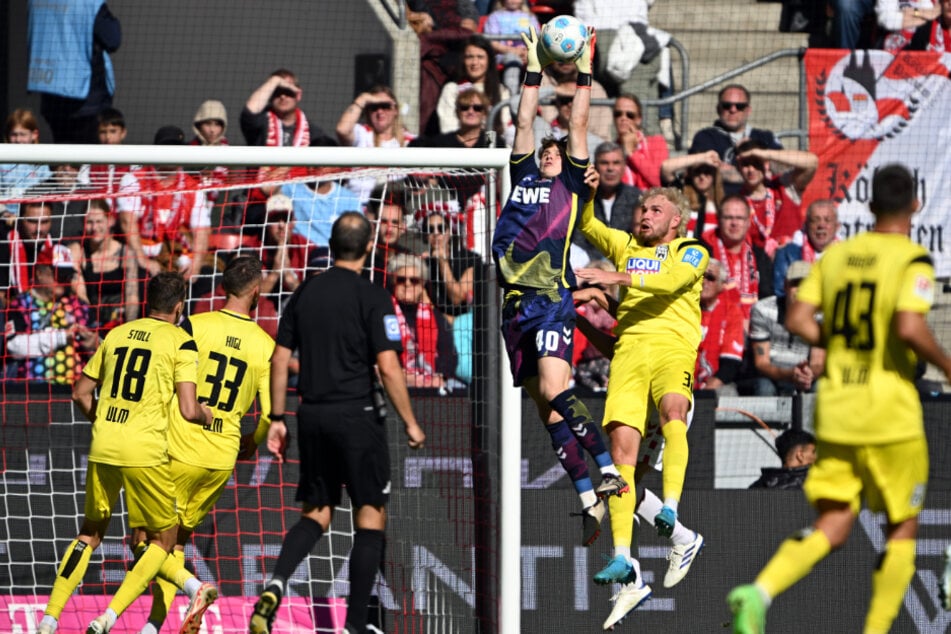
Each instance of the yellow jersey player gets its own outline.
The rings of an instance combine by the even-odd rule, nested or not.
[[[914,573],[918,516],[924,501],[929,464],[921,404],[914,383],[917,358],[935,365],[951,380],[951,360],[935,339],[925,320],[934,300],[934,268],[927,250],[909,239],[912,217],[918,208],[914,180],[906,167],[890,164],[878,170],[873,177],[870,208],[876,219],[872,230],[830,247],[809,273],[787,315],[787,328],[810,344],[827,348],[826,366],[818,385],[815,426],[818,458],[805,481],[804,492],[819,514],[813,525],[786,539],[752,584],[736,587],[727,598],[734,615],[734,633],[763,633],[765,626],[765,613],[772,599],[806,576],[816,564],[845,543],[861,507],[863,496],[870,510],[888,514],[886,547],[873,574],[872,596],[864,627],[865,634],[887,633],[901,608],[904,595]]]
[[[684,237],[690,205],[679,191],[668,188],[653,188],[644,193],[634,215],[633,233],[610,228],[595,217],[591,202],[584,208],[581,227],[585,237],[615,265],[617,272],[591,268],[578,270],[577,279],[594,284],[620,284],[622,291],[615,330],[617,337],[612,360],[603,423],[610,435],[612,459],[626,482],[637,481],[635,474],[651,408],[658,410],[661,436],[653,440],[644,455],[652,468],[655,447],[663,440],[663,503],[656,506],[653,522],[661,536],[671,537],[675,532],[683,543],[674,554],[680,558],[676,572],[665,581],[668,586],[678,582],[703,544],[702,536],[685,529],[676,519],[688,460],[687,427],[692,401],[693,372],[701,336],[700,293],[709,255],[700,241]],[[640,565],[632,549],[635,511],[644,493],[640,488],[634,497],[609,499],[615,558],[593,578],[597,584],[621,583],[625,585],[615,598],[615,606],[603,626],[608,630],[651,596],[651,589],[640,577]]]
[[[84,577],[92,552],[100,545],[120,492],[124,488],[130,526],[145,533],[148,545],[127,574],[105,613],[91,623],[86,634],[102,634],[109,631],[118,617],[146,587],[162,567],[174,576],[183,565],[169,555],[176,537],[175,492],[168,457],[167,430],[177,395],[179,412],[189,423],[211,424],[211,411],[197,402],[196,387],[197,347],[193,338],[176,325],[182,314],[186,284],[180,273],[165,272],[152,277],[147,286],[148,316],[116,327],[107,336],[73,386],[73,400],[93,426],[86,477],[85,516],[78,537],[69,545],[60,565],[48,605],[38,631],[43,634],[55,632],[59,618],[69,598]],[[194,593],[196,586],[185,590]]]
[[[203,426],[192,425],[179,416],[174,416],[169,429],[169,452],[177,499],[178,531],[173,556],[184,564],[184,549],[193,532],[213,508],[232,475],[237,457],[250,458],[257,445],[265,439],[270,424],[270,361],[275,341],[249,317],[257,306],[262,278],[262,262],[256,257],[242,256],[231,261],[224,271],[222,285],[227,297],[225,306],[220,310],[193,315],[183,326],[193,335],[199,350],[198,381],[198,399],[212,410],[212,422]],[[176,585],[160,577],[152,587],[153,601],[148,622],[139,634],[158,634],[176,594]],[[198,634],[205,611],[215,598],[198,591],[193,597],[183,619],[182,634]],[[254,403],[256,396],[262,413],[254,435],[242,441],[241,419]]]

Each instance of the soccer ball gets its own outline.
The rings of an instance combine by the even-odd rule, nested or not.
[[[540,45],[551,59],[558,62],[573,62],[579,58],[587,45],[588,33],[584,24],[574,16],[568,15],[561,15],[553,18],[542,27],[540,41]]]

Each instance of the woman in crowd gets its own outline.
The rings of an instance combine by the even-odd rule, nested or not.
[[[432,388],[444,391],[450,388],[457,361],[451,326],[443,313],[431,302],[425,287],[428,280],[428,271],[420,257],[404,253],[396,255],[388,263],[388,283],[392,295],[403,348],[401,359],[409,388]]]
[[[336,126],[336,134],[341,145],[364,148],[371,147],[404,147],[416,136],[406,130],[402,122],[399,103],[392,88],[378,84],[360,95],[345,109]],[[349,181],[349,188],[360,197],[361,202],[365,203],[376,183],[374,178],[354,178]]]
[[[50,178],[51,172],[47,165],[37,165],[21,163],[0,164],[0,200],[20,198],[27,189]],[[4,142],[14,144],[34,144],[39,143],[39,127],[34,114],[29,109],[16,109],[6,119],[4,131]],[[17,215],[18,211],[18,205],[14,203],[6,203],[6,210],[0,203],[0,210],[4,216]]]
[[[717,207],[725,195],[719,168],[720,160],[718,154],[712,150],[706,152],[670,158],[664,161],[661,167],[661,176],[663,184],[681,188],[690,203],[691,213],[687,228],[688,235],[698,238],[706,231],[717,227]]]
[[[473,297],[473,283],[476,266],[479,262],[479,255],[465,248],[458,234],[459,227],[451,220],[458,220],[458,214],[449,215],[440,211],[429,212],[425,220],[424,230],[427,238],[428,248],[424,255],[428,266],[429,286],[432,301],[440,311],[451,318],[470,310]]]
[[[457,109],[457,97],[465,89],[473,88],[487,95],[490,108],[511,96],[509,90],[502,86],[497,68],[491,43],[484,37],[474,34],[465,42],[461,75],[456,82],[447,82],[443,87],[437,106],[437,112],[440,133],[451,133],[462,126]],[[504,110],[501,124],[503,130],[511,121],[510,112]]]
[[[102,336],[115,325],[135,319],[139,316],[140,300],[140,278],[139,269],[134,255],[128,247],[113,236],[115,219],[105,199],[90,200],[84,219],[84,232],[81,241],[69,243],[73,261],[79,271],[82,284],[77,290],[78,295],[89,303],[94,321]]]
[[[617,132],[617,143],[622,147],[625,158],[625,172],[622,182],[644,190],[661,185],[661,164],[670,156],[666,141],[662,135],[647,136],[643,130],[643,110],[639,98],[632,94],[621,94],[615,101],[613,113],[614,126]]]

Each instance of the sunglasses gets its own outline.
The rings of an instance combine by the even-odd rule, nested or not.
[[[400,285],[409,284],[415,286],[421,284],[421,277],[405,276],[394,276],[395,284]]]
[[[705,273],[703,277],[705,280],[712,281],[717,281],[717,278],[718,279],[716,275],[712,273]]]
[[[396,104],[389,102],[378,102],[374,103],[367,103],[364,109],[369,113],[372,113],[378,110],[382,110],[387,111],[392,110],[396,108]]]
[[[283,96],[294,98],[298,98],[298,93],[288,88],[282,87],[276,89],[272,94],[272,100]]]
[[[470,104],[461,104],[456,108],[460,112],[464,112],[470,110],[479,113],[483,112],[485,109],[484,105],[480,103],[472,103]]]
[[[721,110],[729,111],[735,109],[739,112],[743,112],[749,107],[749,103],[737,102],[720,102],[719,106]]]
[[[440,234],[445,233],[446,229],[445,225],[441,223],[431,224],[427,226],[427,233],[434,234]]]
[[[624,117],[631,120],[637,119],[641,117],[640,113],[632,111],[627,111],[615,110],[613,113],[614,118],[619,118]]]

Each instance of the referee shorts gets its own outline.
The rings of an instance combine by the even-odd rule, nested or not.
[[[560,301],[553,301],[547,294],[532,294],[514,295],[508,298],[503,306],[501,328],[510,362],[515,387],[523,385],[526,380],[538,376],[538,359],[542,357],[554,357],[562,359],[571,364],[573,352],[573,337],[577,315],[569,289],[559,289]]]
[[[375,409],[369,399],[363,400],[323,403],[301,403],[297,413],[300,460],[300,478],[296,496],[297,501],[317,507],[338,506],[341,501],[341,487],[345,484],[354,509],[364,506],[382,507],[388,502],[390,490],[390,457],[385,425],[377,416]]]
[[[176,525],[175,494],[169,463],[146,467],[123,467],[93,462],[88,462],[84,514],[90,521],[97,522],[111,518],[113,508],[118,500],[121,489],[125,490],[129,526],[133,528],[143,528],[151,532],[161,532]]]

